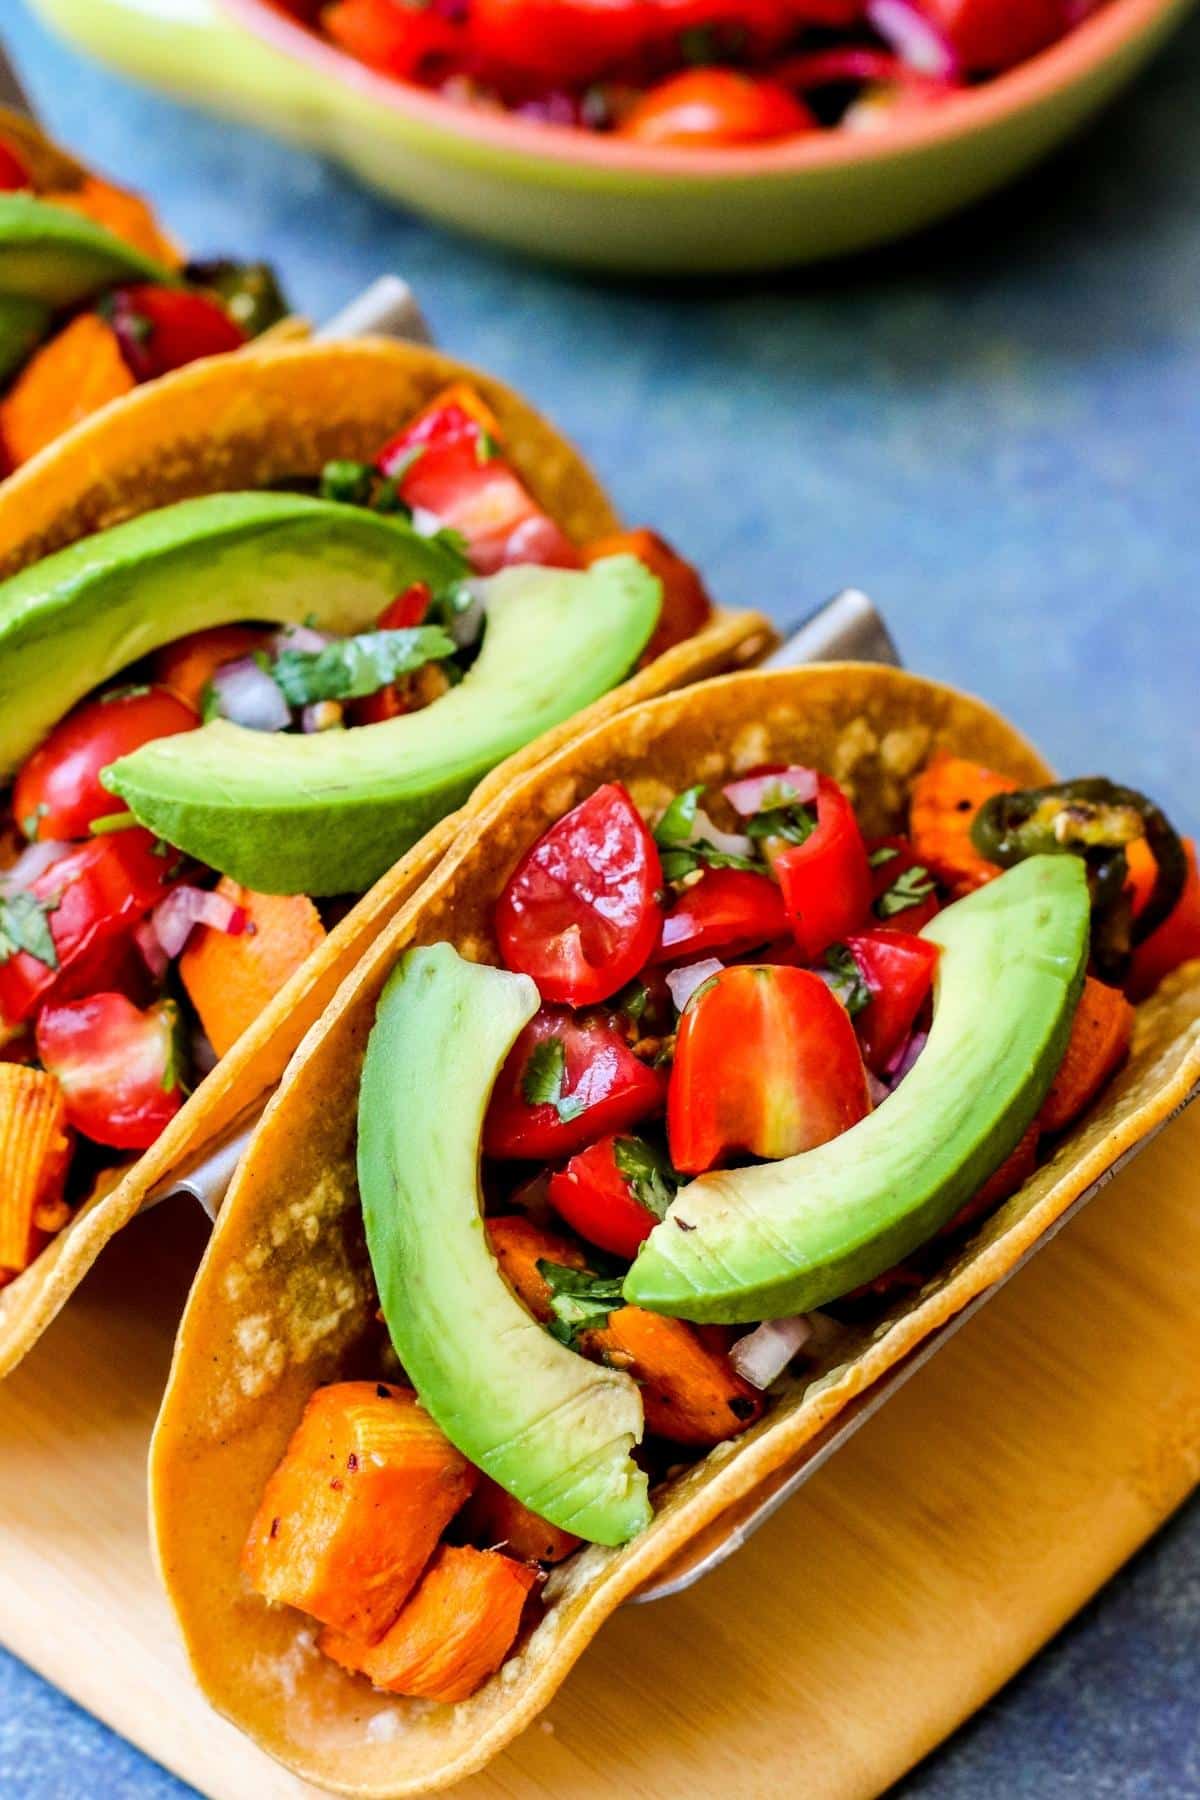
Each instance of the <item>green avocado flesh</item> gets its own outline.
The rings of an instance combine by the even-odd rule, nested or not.
[[[1089,952],[1089,894],[1081,857],[1034,856],[936,916],[921,935],[941,946],[932,1026],[927,1044],[901,1086],[859,1124],[820,1148],[778,1162],[704,1175],[681,1190],[663,1222],[650,1235],[624,1282],[626,1300],[652,1310],[701,1322],[749,1322],[809,1311],[875,1278],[909,1255],[951,1219],[1013,1150],[1039,1109],[1065,1050]]]
[[[0,584],[0,781],[12,773],[70,707],[92,689],[155,649],[195,630],[239,621],[300,622],[308,619],[331,632],[352,633],[370,627],[393,596],[415,580],[441,587],[463,575],[462,563],[452,552],[414,533],[407,523],[357,508],[295,495],[263,492],[224,494],[183,501],[86,538]]]
[[[49,330],[52,317],[51,309],[39,300],[25,296],[0,292],[0,382],[7,381],[23,364]]]
[[[409,951],[386,984],[369,1040],[360,1090],[358,1172],[368,1248],[386,1321],[395,1349],[425,1408],[463,1454],[538,1515],[592,1542],[623,1544],[651,1522],[646,1476],[630,1457],[644,1430],[640,1395],[630,1376],[586,1361],[558,1341],[530,1316],[507,1284],[488,1246],[479,1191],[480,1142],[485,1112],[496,1076],[520,1031],[540,1005],[531,979],[465,961],[445,943]]]
[[[504,571],[484,586],[487,624],[481,653],[463,681],[424,709],[378,724],[308,735],[265,735],[219,720],[195,732],[150,743],[104,772],[104,785],[124,799],[139,820],[167,841],[257,891],[322,895],[364,891],[429,829],[466,799],[482,776],[509,755],[618,685],[651,636],[660,606],[660,584],[633,558],[616,556],[578,572],[527,566]]]
[[[144,280],[159,285],[179,286],[179,276],[164,264],[136,249],[91,219],[69,209],[21,195],[0,196],[0,294],[19,296],[55,309],[74,307],[113,284]]]

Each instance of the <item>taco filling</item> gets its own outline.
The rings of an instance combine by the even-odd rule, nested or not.
[[[75,165],[26,125],[0,116],[0,463],[5,473],[21,465],[74,424],[140,384],[206,356],[236,350],[284,318],[287,307],[270,266],[220,259],[184,263],[143,199]]]
[[[1035,788],[941,750],[911,784],[907,831],[873,837],[840,783],[814,767],[770,765],[709,788],[702,780],[643,813],[620,782],[600,784],[530,846],[509,873],[491,917],[499,967],[438,941],[407,950],[382,989],[363,1067],[358,1114],[358,1190],[379,1307],[364,1377],[318,1387],[266,1487],[242,1554],[242,1575],[261,1597],[312,1616],[323,1655],[389,1693],[451,1703],[473,1694],[536,1626],[546,1574],[588,1543],[622,1545],[651,1523],[661,1482],[771,1413],[790,1370],[955,1257],[983,1219],[1017,1191],[1104,1089],[1129,1053],[1134,1008],[1178,962],[1200,955],[1200,890],[1194,850],[1144,796],[1100,778]]]
[[[128,1153],[146,1150],[178,1113],[188,1094],[322,944],[344,910],[506,757],[617,685],[635,665],[699,632],[713,612],[697,574],[646,531],[577,547],[535,500],[505,454],[500,425],[475,393],[461,384],[435,398],[367,463],[331,462],[312,492],[220,494],[183,502],[99,533],[33,566],[0,589],[5,711],[0,753],[11,778],[0,835],[0,1286],[22,1272]],[[80,702],[54,722],[65,690]],[[169,637],[163,621],[201,627]]]

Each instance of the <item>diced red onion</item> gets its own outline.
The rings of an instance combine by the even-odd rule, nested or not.
[[[251,730],[274,732],[284,730],[291,722],[291,713],[286,698],[277,684],[252,655],[223,664],[213,675],[212,686],[221,715],[231,722]]]
[[[157,981],[166,975],[170,961],[160,942],[152,916],[140,921],[133,931],[134,942],[151,976]]]
[[[327,647],[332,640],[331,636],[305,625],[292,623],[284,626],[272,638],[272,652],[276,655],[288,650],[315,654]]]
[[[467,581],[462,586],[471,594],[470,602],[462,611],[450,613],[446,623],[446,631],[458,648],[465,648],[475,644],[483,629],[485,620],[487,581]]]
[[[734,1344],[729,1354],[731,1363],[739,1375],[753,1387],[763,1391],[776,1380],[813,1334],[813,1328],[807,1315],[801,1314],[786,1318],[764,1322]]]
[[[183,884],[172,891],[153,911],[151,918],[160,947],[168,959],[174,959],[183,951],[194,925],[202,924],[231,935],[239,935],[246,927],[246,910],[234,904],[224,895],[189,884]]]
[[[723,854],[750,858],[754,853],[754,844],[748,836],[725,832],[719,829],[702,809],[697,808],[692,827],[684,843],[693,844],[704,841]]]
[[[430,537],[436,535],[443,527],[444,521],[435,514],[423,507],[417,506],[412,509],[412,517],[411,522],[412,528],[419,536]]]
[[[892,1090],[888,1085],[877,1077],[871,1070],[867,1068],[866,1073],[867,1085],[873,1108],[878,1106],[888,1097]]]
[[[894,1089],[911,1070],[917,1061],[928,1040],[928,1033],[924,1031],[914,1031],[896,1050],[886,1066],[885,1073],[890,1087]]]
[[[10,867],[0,872],[0,894],[5,896],[30,889],[37,879],[72,850],[72,845],[61,841],[48,840],[31,843]]]
[[[682,1012],[696,989],[713,976],[721,972],[725,965],[715,958],[708,958],[676,969],[667,974],[666,981],[677,1011]]]
[[[783,770],[744,777],[725,785],[722,791],[734,809],[743,817],[751,817],[763,810],[770,797],[784,791],[788,794],[787,804],[810,804],[816,800],[818,788],[816,771],[800,766],[792,766]]]
[[[959,59],[949,36],[937,26],[924,9],[913,0],[867,0],[865,11],[869,23],[906,65],[924,75],[947,81],[956,80],[960,73]]]

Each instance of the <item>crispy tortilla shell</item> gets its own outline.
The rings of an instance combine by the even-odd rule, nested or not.
[[[509,388],[438,353],[385,340],[252,349],[195,364],[108,407],[0,484],[0,576],[11,574],[74,540],[139,513],[185,497],[314,476],[328,458],[365,457],[441,388],[460,378],[477,387],[499,418],[514,462],[544,507],[580,542],[614,531],[618,522],[594,475],[565,439]],[[514,777],[577,733],[629,705],[760,658],[775,640],[768,622],[755,613],[720,612],[703,632],[666,653],[572,720],[518,753],[482,782],[465,809],[441,822],[360,901],[198,1089],[152,1148],[131,1164],[109,1175],[33,1265],[0,1292],[0,1377],[8,1373],[44,1331],[112,1235],[139,1210],[148,1193],[246,1112],[262,1105],[298,1043],[377,933],[457,841],[467,819]]]
[[[375,1298],[362,1238],[353,1159],[359,1070],[379,991],[404,947],[447,939],[471,959],[495,961],[492,904],[515,860],[547,826],[604,780],[624,779],[642,807],[659,809],[676,790],[773,761],[817,764],[848,785],[872,834],[901,825],[910,780],[940,747],[1038,783],[1050,773],[1031,745],[978,701],[898,671],[846,664],[736,675],[660,699],[590,731],[515,783],[476,819],[425,889],[392,920],[297,1053],[231,1188],[185,1314],[151,1456],[152,1513],[158,1559],[199,1682],[216,1708],[302,1777],[337,1792],[378,1800],[450,1785],[482,1766],[545,1705],[606,1616],[710,1522],[786,1463],[857,1394],[1013,1266],[1079,1194],[1171,1114],[1200,1078],[1200,964],[1178,974],[1139,1011],[1132,1058],[1087,1118],[1058,1145],[1052,1158],[920,1291],[900,1298],[879,1324],[855,1328],[811,1375],[795,1378],[763,1421],[658,1492],[655,1523],[623,1550],[588,1547],[550,1575],[545,1616],[497,1676],[469,1701],[446,1707],[383,1696],[319,1656],[307,1618],[267,1606],[242,1581],[237,1557],[262,1491],[314,1386],[331,1379],[376,1374],[366,1340]]]

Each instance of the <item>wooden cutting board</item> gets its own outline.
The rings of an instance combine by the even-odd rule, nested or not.
[[[736,1558],[685,1596],[623,1611],[607,1626],[540,1723],[488,1770],[456,1791],[475,1800],[608,1800],[617,1785],[628,1800],[805,1793],[813,1800],[861,1800],[878,1794],[988,1698],[1097,1588],[1186,1496],[1200,1476],[1200,1316],[1193,1301],[1200,1262],[1200,1105],[1161,1136],[900,1392]],[[272,1765],[207,1709],[191,1686],[150,1566],[144,1531],[144,1455],[176,1316],[206,1228],[200,1214],[182,1206],[145,1217],[111,1247],[70,1309],[0,1395],[0,1637],[15,1653],[212,1800],[293,1800],[312,1791]]]

